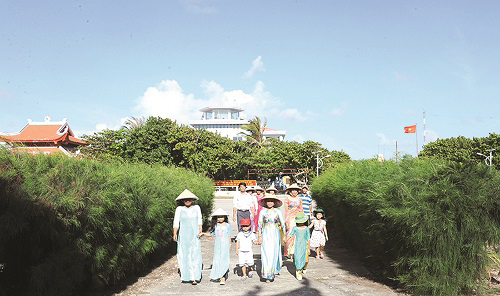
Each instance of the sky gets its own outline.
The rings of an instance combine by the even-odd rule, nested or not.
[[[128,117],[165,116],[183,124],[202,117],[199,109],[206,107],[235,106],[245,109],[245,118],[265,117],[269,128],[287,131],[286,140],[302,142],[308,140],[317,141],[330,150],[344,151],[354,159],[372,158],[380,153],[387,159],[394,156],[396,141],[400,153],[414,154],[424,146],[423,111],[426,115],[425,143],[449,137],[483,137],[500,132],[500,36],[500,1],[423,0],[337,1],[150,0],[132,1],[72,0],[54,1],[1,0],[0,8],[0,132],[19,132],[29,119],[42,122],[46,116],[57,122],[66,117],[71,128],[79,136],[103,130],[119,128]],[[403,128],[417,123],[417,134],[404,134]]]

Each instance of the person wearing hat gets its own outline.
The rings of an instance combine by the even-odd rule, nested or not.
[[[278,208],[282,205],[281,201],[275,197],[271,196],[266,196],[258,202],[263,208],[259,216],[258,231],[258,241],[261,246],[261,262],[262,266],[261,273],[262,278],[268,283],[274,280],[275,276],[279,274],[282,265],[281,240],[279,227],[280,223],[284,228],[284,221],[282,213]]]
[[[311,248],[315,248],[316,254],[316,259],[323,259],[324,255],[323,250],[327,240],[328,242],[328,236],[324,212],[322,209],[318,208],[313,213],[315,218],[308,228],[313,228],[311,239]]]
[[[304,214],[308,216],[309,217],[311,217],[311,213],[313,212],[313,202],[312,198],[309,194],[308,191],[308,187],[307,185],[303,185],[301,191],[301,192],[298,196],[302,198],[302,202]]]
[[[256,190],[255,189],[256,186],[249,186],[248,188],[247,186],[246,192],[251,195],[253,196],[254,195]]]
[[[202,234],[202,216],[200,207],[197,205],[193,205],[193,201],[198,200],[198,197],[192,193],[186,188],[176,199],[179,205],[176,209],[173,224],[173,239],[177,244],[177,258],[182,282],[191,282],[194,286],[201,281],[202,261],[202,255],[201,251],[200,238]]]
[[[254,187],[256,193],[253,197],[254,216],[252,228],[254,232],[256,232],[258,227],[258,220],[261,209],[262,211],[262,207],[259,203],[260,200],[265,197],[264,193],[264,189],[258,185]]]
[[[231,245],[231,229],[228,220],[228,215],[222,208],[218,208],[212,215],[212,230],[210,234],[215,237],[214,248],[214,254],[210,276],[211,281],[220,283],[220,285],[224,285],[228,276]]]
[[[308,262],[309,251],[310,241],[310,233],[309,228],[305,225],[308,221],[309,217],[302,212],[296,214],[295,221],[296,225],[291,229],[288,235],[294,238],[294,252],[293,261],[296,268],[296,277],[298,280],[302,280],[302,276],[306,269]]]
[[[238,227],[238,231],[241,231],[241,227],[240,223],[241,219],[248,219],[252,220],[254,216],[253,197],[246,192],[246,183],[242,182],[238,186],[240,190],[234,194],[233,201],[233,222],[237,222]]]
[[[254,263],[252,245],[254,243],[258,240],[255,235],[251,230],[251,219],[242,219],[241,221],[242,231],[239,232],[236,237],[236,253],[238,256],[238,264],[241,268],[242,272],[242,280],[253,277],[251,271],[254,267]]]
[[[298,193],[302,189],[295,183],[286,188],[286,192],[289,196],[288,195],[284,205],[285,209],[285,223],[286,229],[290,231],[295,225],[295,218],[298,213],[303,211],[302,198],[298,197]],[[288,236],[286,239],[284,251],[284,256],[287,258],[293,256],[294,252],[294,242],[292,237]]]
[[[274,187],[274,183],[272,183],[271,186],[266,189],[266,195],[273,196],[275,196],[278,192],[278,190]],[[281,223],[279,227],[281,240],[283,243],[285,240],[285,235],[282,228]]]
[[[274,184],[273,184],[265,190],[266,194],[276,195],[278,192],[278,191],[274,186]]]

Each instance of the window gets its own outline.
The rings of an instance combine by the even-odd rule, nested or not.
[[[232,112],[231,113],[231,119],[238,119],[239,117],[239,112],[235,111],[234,111]]]
[[[205,113],[206,115],[206,119],[212,119],[212,112],[207,112]]]
[[[228,119],[228,111],[226,110],[215,110],[214,113],[214,118],[217,119]]]

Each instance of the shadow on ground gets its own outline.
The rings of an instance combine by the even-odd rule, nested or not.
[[[398,288],[397,282],[380,274],[380,272],[375,266],[371,266],[367,260],[363,260],[358,254],[343,247],[341,241],[328,241],[324,250],[328,257],[322,260],[327,260],[331,262],[352,275],[364,278],[386,285],[396,290],[400,290]],[[310,257],[315,257],[316,253],[312,250]]]
[[[276,294],[271,294],[274,296],[299,296],[306,295],[314,296],[319,295],[317,296],[327,295],[326,291],[322,293],[317,289],[311,287],[310,279],[304,278],[301,282],[302,286],[301,287],[291,291],[287,291],[282,293],[277,292]],[[262,292],[262,287],[260,284],[250,291],[245,294],[249,296],[260,295],[263,291]],[[271,285],[274,283],[269,283],[265,285]]]
[[[92,288],[87,291],[84,291],[82,295],[85,296],[106,296],[115,294],[121,292],[125,290],[130,286],[134,284],[141,278],[146,276],[170,259],[176,255],[176,249],[175,245],[171,245],[169,249],[165,251],[158,251],[155,255],[151,257],[148,265],[142,270],[134,274],[129,275],[125,278],[117,283],[110,286],[107,286],[102,284],[98,284]]]

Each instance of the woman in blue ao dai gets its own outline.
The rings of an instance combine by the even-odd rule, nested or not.
[[[229,269],[229,264],[231,245],[231,229],[228,220],[228,215],[222,208],[218,208],[212,215],[212,228],[211,235],[215,237],[214,248],[214,254],[211,272],[209,278],[210,276],[211,281],[218,282],[222,285],[224,285],[228,275]]]
[[[173,240],[177,242],[177,258],[182,282],[190,282],[194,285],[201,281],[202,273],[202,258],[200,240],[202,233],[202,219],[201,210],[198,205],[193,205],[193,201],[199,199],[192,193],[186,189],[175,199],[181,204],[176,209],[173,225]]]
[[[279,199],[272,197],[268,197],[266,196],[258,202],[264,207],[259,215],[258,234],[258,240],[261,244],[261,260],[262,264],[261,277],[268,283],[274,280],[274,277],[279,274],[282,265],[281,242],[279,224],[284,228],[284,221],[283,216],[280,210],[274,207],[280,207],[282,203]]]

